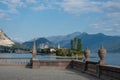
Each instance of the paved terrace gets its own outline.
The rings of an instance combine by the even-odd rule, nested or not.
[[[70,69],[72,70],[60,70],[56,69],[58,70],[50,69],[33,69],[21,67],[16,67],[0,66],[0,80],[101,80],[93,76],[83,73],[77,71]]]

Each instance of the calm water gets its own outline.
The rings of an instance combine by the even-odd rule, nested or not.
[[[111,65],[116,65],[120,66],[120,53],[107,53],[106,57],[105,58],[106,62]],[[32,54],[31,53],[23,54],[17,54],[11,53],[13,54],[7,53],[3,53],[5,54],[0,54],[0,57],[11,57],[12,58],[17,57],[21,58],[25,57],[30,58],[32,57]],[[44,60],[57,60],[58,58],[50,56],[51,55],[45,55],[47,56],[41,55],[37,55],[37,59]],[[97,53],[91,53],[91,57],[95,57],[93,58],[88,59],[91,61],[97,61],[95,62],[99,61],[99,58]],[[61,60],[61,59],[60,58],[60,60]]]
[[[107,55],[105,57],[106,62],[111,65],[116,65],[120,66],[120,53],[107,53]],[[91,53],[91,57],[92,56],[97,58],[90,58],[91,61],[99,61],[98,53]]]

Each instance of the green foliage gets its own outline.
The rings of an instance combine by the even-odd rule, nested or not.
[[[70,45],[70,49],[73,49],[73,40],[71,40]]]
[[[4,46],[0,46],[0,53],[9,53],[10,51],[10,47]]]
[[[79,56],[83,56],[84,55],[84,51],[80,50],[71,50],[70,52],[73,56],[78,55]]]
[[[82,50],[82,46],[81,39],[78,39],[77,49],[80,50]]]
[[[70,44],[72,51],[73,49],[76,50],[82,50],[82,44],[81,39],[77,38],[74,38],[74,40],[71,40]]]
[[[77,49],[77,38],[74,38],[74,49]]]
[[[67,56],[72,56],[72,52],[71,54],[70,50],[68,50]]]
[[[72,39],[70,43],[72,44],[70,44],[71,46],[71,51],[70,49],[69,53],[71,56],[77,56],[75,55],[79,56],[83,56],[84,54],[84,52],[82,50],[82,44],[81,39],[76,38],[75,37],[73,41]],[[73,45],[74,48],[72,48]],[[74,41],[74,43],[72,42]]]
[[[57,49],[56,52],[56,56],[74,56],[78,55],[79,56],[83,56],[84,54],[85,53],[81,50],[71,50],[61,49]]]
[[[24,50],[28,50],[30,49],[26,47],[19,43],[16,43],[10,48],[15,49],[19,49]]]
[[[12,47],[2,46],[0,46],[0,52],[3,53],[8,53],[15,52],[17,50],[30,51],[30,49],[24,46],[19,43],[15,43]]]
[[[56,55],[59,56],[66,56],[70,55],[68,50],[64,49],[57,49],[56,51]]]

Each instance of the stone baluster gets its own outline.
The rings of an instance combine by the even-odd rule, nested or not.
[[[84,59],[85,62],[88,61],[88,60],[90,56],[90,51],[87,47],[84,51],[84,53],[85,61]]]
[[[107,64],[105,60],[104,59],[105,55],[106,57],[106,49],[104,49],[103,44],[100,49],[98,51],[98,55],[100,59],[99,64],[102,65],[106,65]]]

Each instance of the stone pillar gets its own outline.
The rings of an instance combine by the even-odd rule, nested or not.
[[[106,65],[107,64],[105,60],[104,59],[105,55],[106,57],[106,49],[104,49],[103,44],[100,49],[98,51],[98,55],[100,59],[99,64],[102,65]]]
[[[36,49],[36,40],[34,38],[34,41],[32,53],[32,59],[36,59],[37,50]]]
[[[84,59],[85,62],[88,61],[88,60],[90,56],[90,51],[87,47],[84,51],[84,53],[85,61]]]

